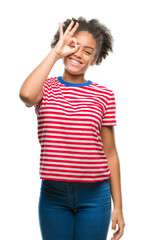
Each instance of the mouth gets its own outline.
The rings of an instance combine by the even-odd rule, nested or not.
[[[77,66],[82,64],[82,62],[78,60],[71,58],[69,58],[72,65],[76,65]]]

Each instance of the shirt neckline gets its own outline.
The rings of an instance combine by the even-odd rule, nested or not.
[[[64,80],[63,80],[61,76],[59,76],[58,79],[59,82],[65,85],[78,87],[81,86],[87,86],[91,84],[93,82],[89,80],[87,82],[83,83],[71,83]]]

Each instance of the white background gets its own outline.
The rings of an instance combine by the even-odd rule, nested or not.
[[[0,189],[1,193],[0,202],[0,214],[1,224],[0,239],[5,240],[11,239],[20,240],[31,239],[40,240],[41,236],[39,227],[38,214],[38,201],[40,188],[39,167],[40,147],[37,136],[37,121],[34,107],[30,108],[26,107],[19,97],[19,91],[22,84],[27,77],[47,55],[50,50],[50,43],[54,34],[58,28],[58,23],[63,21],[67,18],[83,16],[87,19],[97,18],[110,29],[114,38],[114,52],[109,55],[99,66],[90,67],[86,74],[86,79],[108,87],[114,91],[116,99],[117,113],[117,126],[115,126],[115,139],[121,167],[121,179],[123,202],[123,212],[126,225],[122,240],[143,239],[143,216],[144,212],[143,177],[144,158],[143,149],[143,139],[144,129],[143,124],[144,116],[143,69],[144,39],[143,25],[144,19],[142,1],[122,0],[80,1],[76,0],[70,1],[63,0],[59,1],[33,0],[18,1],[3,1],[0,7],[1,36],[0,53],[1,82],[0,95],[0,136],[1,140],[0,163]],[[59,76],[63,74],[63,64],[60,59],[52,70],[49,76]],[[112,235],[111,226],[109,227],[108,240]]]

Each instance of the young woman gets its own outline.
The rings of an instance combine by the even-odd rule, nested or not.
[[[95,82],[85,79],[85,73],[89,66],[100,64],[112,49],[113,39],[110,32],[106,26],[102,24],[96,19],[88,21],[82,17],[77,18],[67,19],[63,24],[59,23],[59,29],[55,35],[51,45],[52,49],[48,55],[32,73],[28,77],[23,84],[20,90],[20,97],[25,104],[29,107],[34,105],[37,116],[38,124],[38,138],[41,146],[40,163],[40,178],[42,179],[39,203],[39,217],[42,239],[47,240],[106,240],[110,222],[112,218],[112,229],[116,231],[111,239],[118,240],[123,234],[125,224],[123,219],[119,160],[115,144],[113,127],[116,123],[115,112],[116,114],[115,97],[113,91]],[[62,58],[65,66],[63,76],[47,78],[50,72],[57,60]],[[113,200],[114,208],[111,214],[111,195]]]

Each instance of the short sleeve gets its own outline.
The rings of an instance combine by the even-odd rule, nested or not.
[[[35,104],[34,105],[35,108],[39,108],[41,104],[43,99],[44,98],[42,98],[40,102]],[[44,88],[44,84],[42,88],[43,92],[43,97],[44,97],[45,92]]]
[[[117,125],[116,116],[116,105],[115,96],[113,92],[113,90],[106,106],[105,113],[103,115],[102,122],[102,126],[115,126]]]
[[[36,115],[40,115],[40,111],[39,111],[42,106],[42,105],[45,101],[47,95],[47,98],[50,90],[50,79],[48,79],[50,78],[46,79],[44,83],[42,88],[43,92],[43,97],[39,103],[34,104],[35,111]]]

